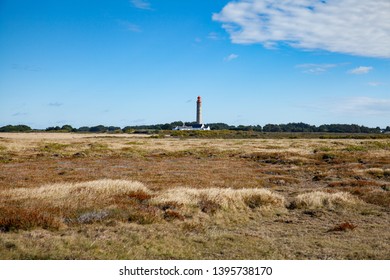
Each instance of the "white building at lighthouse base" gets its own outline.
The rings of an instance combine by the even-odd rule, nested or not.
[[[190,130],[210,130],[210,126],[206,126],[205,124],[196,124],[189,126],[187,126],[183,124],[183,126],[178,126],[173,129],[174,130],[185,130],[183,131]]]

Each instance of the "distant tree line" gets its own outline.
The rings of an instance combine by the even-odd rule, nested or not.
[[[301,123],[275,124],[266,124],[263,128],[259,125],[248,125],[250,126],[240,125],[236,126],[223,123],[214,123],[208,124],[211,128],[211,130],[225,130],[244,131],[267,132],[301,132],[308,133],[312,132],[325,133],[373,133],[390,132],[390,126],[387,126],[384,130],[378,127],[374,128],[370,128],[365,126],[361,126],[354,124],[330,124],[317,126]],[[98,133],[147,133],[152,131],[171,130],[178,126],[183,125],[183,122],[176,121],[171,123],[151,125],[127,126],[123,128],[115,126],[107,126],[101,125],[89,127],[85,126],[77,128],[73,128],[71,125],[67,125],[51,127],[46,128],[44,131],[51,132],[78,132],[85,133],[89,132]],[[26,125],[7,125],[0,128],[0,132],[20,132],[43,131],[41,130],[35,130]],[[194,121],[184,124],[190,126],[196,124]]]
[[[27,132],[32,130],[31,127],[30,127],[26,125],[14,125],[16,126],[10,125],[5,125],[7,126],[0,127],[0,132]]]
[[[282,124],[278,125],[274,124],[268,124],[263,127],[263,132],[311,132],[334,133],[380,133],[383,131],[390,131],[390,127],[388,126],[383,130],[378,127],[374,128],[370,128],[365,126],[361,126],[354,124],[333,124],[316,126],[303,123],[290,123],[286,124]]]

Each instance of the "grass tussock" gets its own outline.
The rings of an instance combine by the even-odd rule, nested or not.
[[[381,178],[381,177],[385,176],[385,170],[381,168],[370,168],[365,171],[370,175],[371,175],[375,177]]]
[[[199,207],[204,213],[213,213],[218,209],[229,210],[255,208],[278,207],[284,207],[285,203],[285,198],[266,189],[234,189],[228,188],[226,189],[218,188],[198,189],[186,188],[177,188],[168,190],[160,195],[152,198],[151,202],[158,205],[175,204],[190,207]]]
[[[351,194],[343,192],[331,193],[327,193],[318,191],[316,192],[307,193],[298,195],[292,203],[292,208],[311,209],[330,209],[343,208],[358,204],[360,201],[352,196]]]
[[[141,193],[145,196],[151,194],[150,190],[141,183],[137,182],[122,180],[111,180],[105,179],[86,182],[72,183],[60,183],[47,185],[37,188],[26,188],[14,189],[1,192],[0,196],[8,196],[15,200],[28,200],[37,201],[41,200],[56,206],[78,207],[82,205],[83,207],[93,206],[111,201],[118,196],[131,196],[136,194],[141,195]]]

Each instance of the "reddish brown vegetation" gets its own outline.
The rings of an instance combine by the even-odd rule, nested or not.
[[[330,232],[335,231],[341,231],[354,230],[357,226],[349,222],[345,222],[343,223],[342,223],[329,230]]]

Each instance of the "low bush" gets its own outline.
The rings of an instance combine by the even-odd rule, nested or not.
[[[0,207],[0,232],[7,232],[15,230],[26,230],[36,228],[38,227],[46,229],[59,229],[63,225],[60,219],[49,212],[49,213],[43,208],[33,208],[11,207]]]

